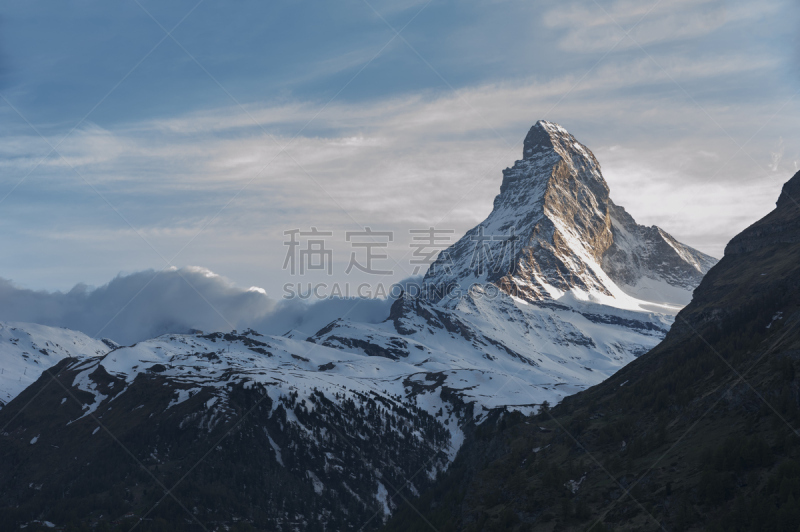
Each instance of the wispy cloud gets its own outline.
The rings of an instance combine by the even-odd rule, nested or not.
[[[724,27],[750,21],[758,17],[774,13],[787,5],[783,0],[774,0],[748,4],[721,2],[717,0],[696,0],[646,1],[619,0],[594,2],[562,2],[545,13],[544,22],[550,27],[566,31],[559,41],[562,49],[575,52],[596,53],[614,46],[628,33],[629,37],[618,43],[618,48],[623,49],[673,42],[681,42],[706,36]]]

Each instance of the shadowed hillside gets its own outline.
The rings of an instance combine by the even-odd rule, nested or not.
[[[429,492],[398,511],[385,529],[390,530],[479,530],[797,530],[800,525],[800,371],[800,205],[800,172],[785,184],[775,210],[731,240],[721,261],[711,269],[663,342],[604,382],[530,418],[506,413],[499,422],[486,423],[464,447],[448,474]]]

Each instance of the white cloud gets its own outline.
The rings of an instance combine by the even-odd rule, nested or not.
[[[253,328],[263,333],[279,335],[293,329],[311,335],[333,320],[346,314],[365,322],[381,321],[387,317],[391,300],[325,300],[312,304],[299,300],[271,300],[260,287],[240,288],[227,279],[204,268],[188,267],[179,270],[172,268],[159,272],[150,270],[118,276],[109,283],[94,289],[79,284],[67,292],[30,291],[16,286],[8,280],[0,279],[0,321],[23,321],[79,330],[91,336],[107,337],[123,344],[130,344],[167,333],[187,333],[191,328],[209,332]]]

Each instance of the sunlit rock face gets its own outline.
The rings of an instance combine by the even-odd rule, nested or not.
[[[508,293],[527,301],[557,299],[572,290],[612,297],[629,296],[645,301],[683,305],[689,302],[693,289],[716,260],[677,241],[660,228],[640,226],[623,208],[613,204],[599,164],[593,153],[559,125],[540,120],[531,128],[524,142],[523,158],[503,171],[503,180],[492,211],[486,220],[470,231],[438,259],[426,276],[425,282],[437,286],[459,285],[464,291],[473,284],[493,283]]]

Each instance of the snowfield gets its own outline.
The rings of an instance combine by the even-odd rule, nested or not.
[[[34,324],[9,322],[0,324],[0,406],[5,405],[37,379],[46,370],[65,358],[72,357],[98,356],[107,353],[112,347],[102,341],[93,339],[80,332]]]

